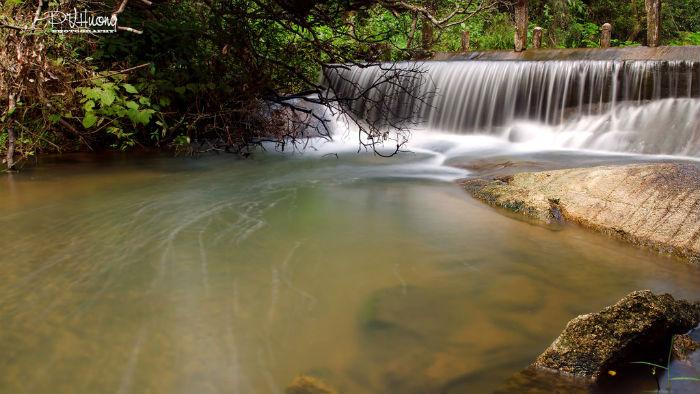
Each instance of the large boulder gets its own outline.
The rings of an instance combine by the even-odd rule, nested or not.
[[[547,223],[567,221],[574,222],[633,243],[646,246],[683,257],[692,262],[700,262],[700,167],[694,164],[660,163],[619,166],[609,166],[536,172],[525,172],[489,179],[470,179],[463,182],[466,189],[475,197],[495,206],[499,206]]]
[[[609,371],[624,363],[635,361],[651,360],[668,351],[673,335],[685,333],[697,326],[700,321],[700,305],[681,300],[676,300],[669,294],[657,295],[648,290],[632,292],[614,305],[606,308],[599,312],[579,316],[570,321],[559,337],[533,362],[533,367],[542,368],[592,380],[596,380]]]

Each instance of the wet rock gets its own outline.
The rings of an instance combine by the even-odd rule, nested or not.
[[[694,164],[661,163],[651,164],[582,168],[537,172],[524,172],[494,179],[471,179],[463,182],[464,187],[475,197],[486,202],[546,223],[573,222],[636,244],[684,257],[692,262],[700,262],[700,167]]]
[[[337,394],[337,392],[323,381],[317,378],[305,375],[298,375],[285,390],[285,394]]]
[[[502,383],[494,390],[494,394],[509,394],[522,393],[535,394],[556,393],[579,394],[591,394],[592,381],[585,379],[560,379],[555,375],[546,372],[536,368],[528,368],[518,372]]]
[[[673,355],[675,359],[683,361],[687,361],[690,354],[700,348],[700,344],[687,334],[681,335],[675,335],[673,343]]]
[[[632,292],[614,305],[606,308],[599,312],[579,316],[570,321],[559,337],[533,362],[533,367],[556,371],[582,378],[597,380],[608,371],[631,361],[649,360],[668,352],[668,346],[673,335],[686,333],[700,323],[700,305],[681,300],[676,300],[668,294],[656,295],[649,290]]]

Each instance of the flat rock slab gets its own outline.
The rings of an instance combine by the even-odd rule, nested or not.
[[[700,168],[697,164],[679,163],[658,163],[582,168],[537,172],[524,172],[496,178],[464,180],[463,185],[473,196],[495,206],[499,206],[546,223],[569,221],[612,235],[633,243],[680,256],[696,263],[700,261]]]
[[[533,362],[533,367],[552,370],[578,377],[595,380],[606,374],[608,370],[627,362],[652,359],[668,351],[673,335],[683,334],[695,327],[700,321],[700,305],[676,299],[667,294],[657,295],[648,290],[632,292],[615,304],[599,312],[579,316],[570,321],[559,337]]]

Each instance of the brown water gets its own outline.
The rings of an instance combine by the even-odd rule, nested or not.
[[[436,169],[414,166],[415,159],[397,158],[385,160],[364,156],[345,158],[293,158],[268,155],[245,161],[224,157],[195,160],[157,158],[47,164],[0,180],[0,393],[280,393],[300,372],[320,377],[343,393],[493,392],[529,363],[554,339],[571,317],[607,306],[634,289],[650,289],[692,299],[700,299],[700,270],[671,258],[657,255],[575,227],[546,228],[511,218],[468,197],[456,184],[434,174]],[[657,386],[651,378],[632,387],[639,390]]]

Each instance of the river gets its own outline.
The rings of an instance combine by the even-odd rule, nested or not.
[[[649,289],[695,300],[700,294],[700,267],[570,225],[547,227],[505,214],[469,197],[455,180],[488,172],[611,164],[670,159],[638,152],[693,156],[697,152],[677,141],[669,151],[647,152],[636,133],[632,139],[617,138],[630,132],[591,120],[590,113],[579,113],[578,125],[587,125],[591,136],[615,134],[618,145],[600,144],[600,138],[574,144],[554,138],[578,130],[546,119],[562,116],[562,106],[537,112],[547,118],[516,122],[517,113],[468,124],[490,130],[477,135],[415,130],[405,152],[388,159],[357,151],[357,141],[320,145],[303,153],[259,153],[243,161],[229,155],[199,157],[65,155],[0,179],[0,278],[0,393],[281,393],[299,373],[319,377],[343,393],[479,393],[496,391],[544,350],[574,316],[602,309],[633,290]],[[652,103],[623,104],[617,114],[645,116],[639,105],[659,105],[675,116],[676,104],[663,106],[663,96]],[[614,388],[613,392],[656,389],[651,375]],[[435,129],[455,129],[465,119],[432,116]],[[684,123],[676,128],[693,137],[696,130]],[[679,104],[700,109],[694,98]],[[504,121],[514,127],[494,132]]]

